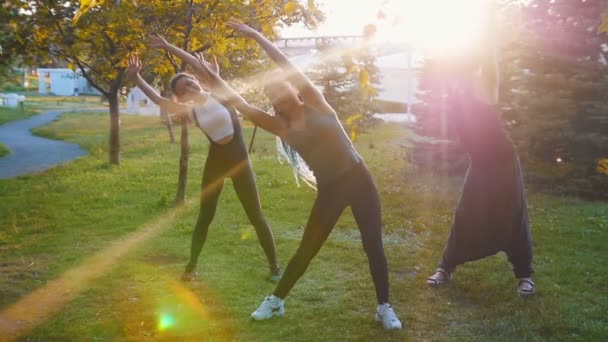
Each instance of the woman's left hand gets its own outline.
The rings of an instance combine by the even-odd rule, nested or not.
[[[165,38],[160,35],[156,34],[157,35],[150,35],[150,45],[152,48],[165,49],[169,44],[166,40]]]
[[[201,77],[203,78],[203,81],[211,87],[214,88],[221,86],[224,81],[219,75],[219,66],[215,57],[214,58],[214,64],[210,63],[207,61],[202,53],[197,53],[193,55],[197,58],[197,59],[202,69]]]

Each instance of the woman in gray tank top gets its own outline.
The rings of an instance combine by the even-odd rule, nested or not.
[[[318,193],[303,234],[299,248],[289,263],[273,295],[266,298],[251,316],[256,321],[284,315],[284,299],[322,246],[345,208],[350,206],[360,231],[364,248],[375,287],[378,306],[375,315],[376,320],[387,330],[401,329],[402,325],[388,302],[389,298],[388,269],[382,241],[380,201],[375,185],[362,159],[355,149],[340,123],[334,110],[326,101],[323,95],[304,74],[293,65],[280,50],[258,32],[234,19],[228,25],[244,35],[257,41],[270,57],[282,70],[282,79],[275,78],[265,86],[265,91],[278,115],[274,116],[249,104],[237,93],[202,59],[201,64],[205,70],[205,82],[211,86],[212,92],[228,100],[237,109],[257,125],[283,139],[302,156],[315,175],[318,187]]]

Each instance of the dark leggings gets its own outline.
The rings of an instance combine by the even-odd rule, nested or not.
[[[192,236],[191,253],[189,262],[185,271],[190,272],[194,270],[206,239],[209,226],[214,217],[219,196],[222,190],[225,178],[231,178],[236,193],[246,213],[249,220],[254,227],[258,238],[267,258],[271,272],[275,272],[279,268],[276,252],[275,244],[271,229],[263,214],[252,168],[247,157],[231,161],[223,160],[222,156],[210,150],[204,170],[202,184],[199,215]]]
[[[302,239],[296,253],[290,261],[274,293],[278,298],[285,298],[297,281],[303,274],[312,259],[318,252],[346,207],[350,206],[360,232],[364,249],[367,255],[371,274],[375,285],[377,299],[379,304],[387,303],[389,294],[388,275],[388,269],[382,241],[380,199],[368,169],[361,163],[354,167],[347,173],[334,182],[324,185],[319,185],[318,193],[304,231]]]

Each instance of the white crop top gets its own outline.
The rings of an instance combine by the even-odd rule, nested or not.
[[[193,108],[192,114],[194,121],[201,130],[208,135],[210,139],[216,142],[220,141],[225,138],[234,134],[234,129],[230,113],[225,107],[216,100],[211,97],[209,97],[205,103]]]

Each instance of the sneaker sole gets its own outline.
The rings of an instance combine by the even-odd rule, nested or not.
[[[399,327],[387,328],[385,327],[381,318],[377,312],[375,318],[378,323],[378,324],[382,326],[384,330],[390,331],[395,330],[401,330],[403,326]]]
[[[267,320],[275,316],[280,317],[284,316],[285,314],[284,310],[283,312],[273,312],[269,317],[265,318],[257,318],[252,315],[251,318],[252,319],[256,321],[260,321]]]

